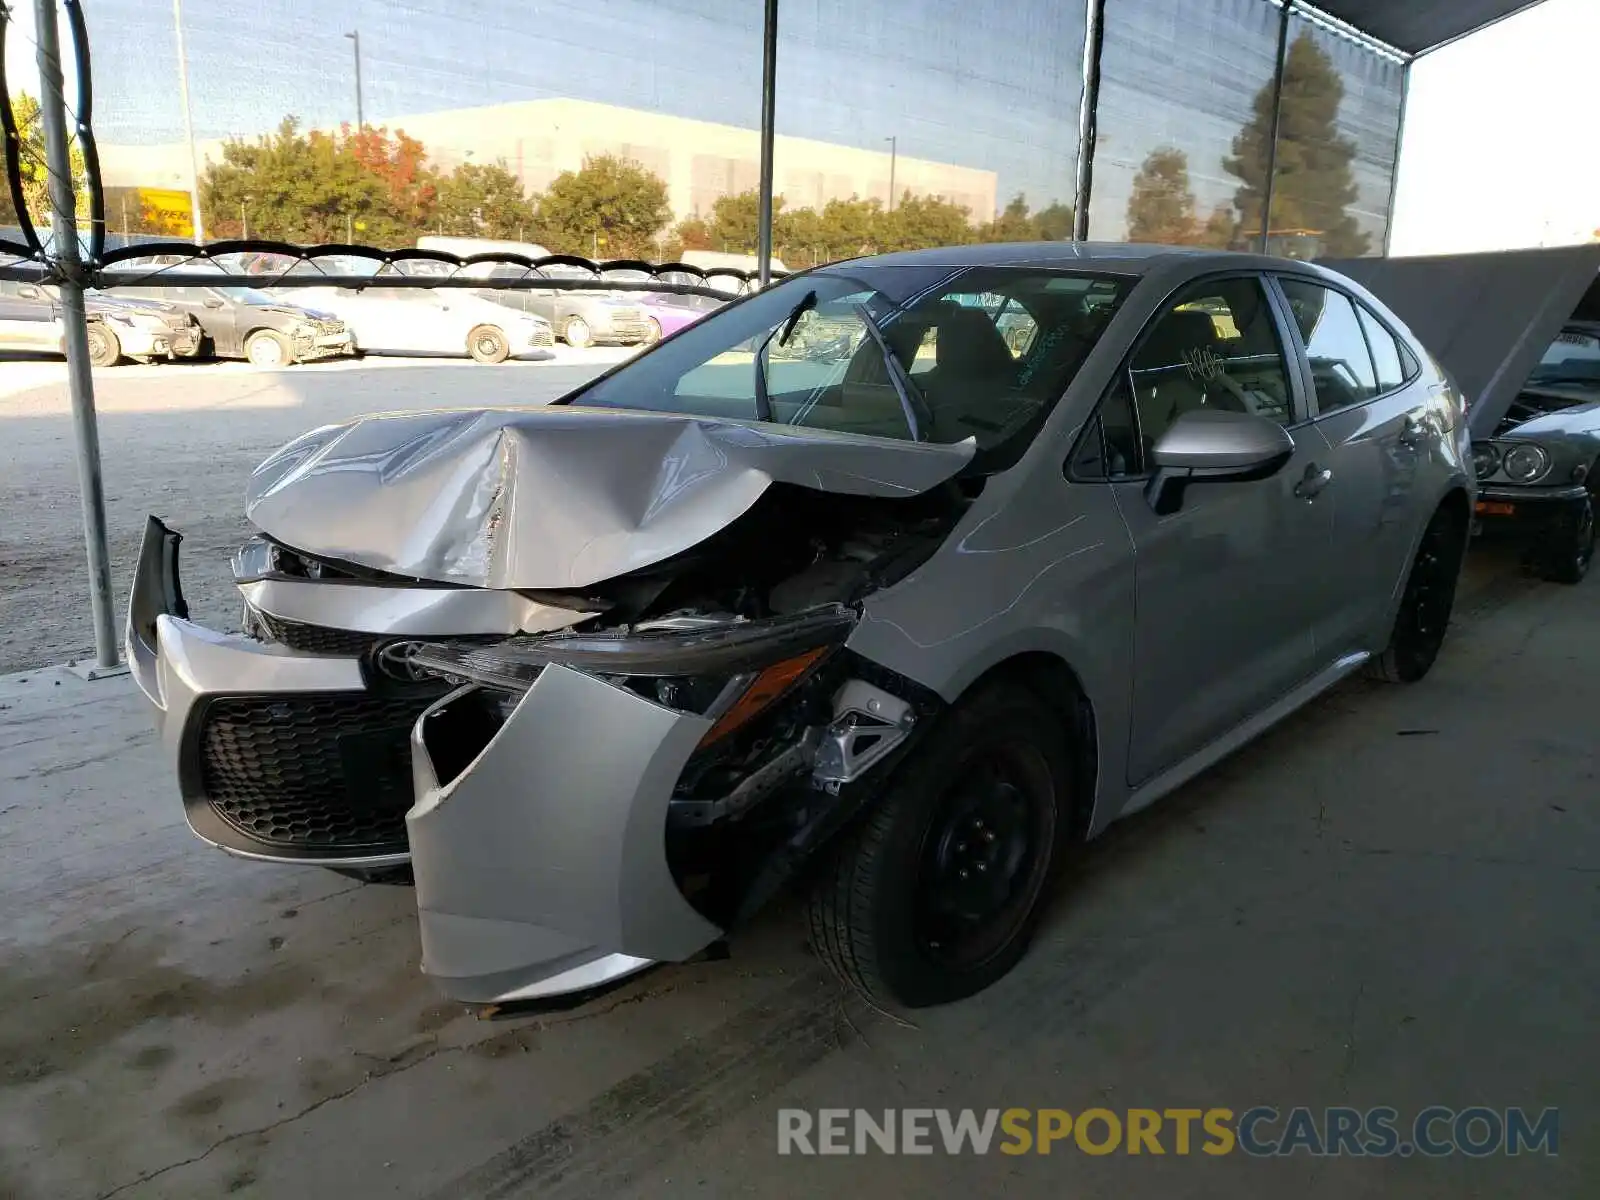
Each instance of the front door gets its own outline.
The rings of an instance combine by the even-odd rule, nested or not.
[[[1429,508],[1414,501],[1420,466],[1438,432],[1436,406],[1430,405],[1420,366],[1363,304],[1340,291],[1303,278],[1282,276],[1277,278],[1293,314],[1295,331],[1303,344],[1312,379],[1316,426],[1332,449],[1332,477],[1326,497],[1333,522],[1329,606],[1318,636],[1331,655],[1382,647],[1393,601],[1409,566],[1412,548]]]
[[[1314,630],[1324,605],[1331,519],[1318,487],[1330,448],[1305,415],[1298,373],[1291,368],[1278,315],[1259,276],[1233,276],[1190,284],[1156,317],[1131,358],[1123,387],[1132,393],[1145,466],[1153,445],[1181,413],[1206,407],[1252,412],[1286,426],[1297,448],[1287,465],[1264,481],[1193,483],[1176,513],[1161,517],[1152,510],[1141,482],[1118,484],[1119,497],[1135,548],[1136,597],[1133,701],[1128,782],[1136,786],[1198,751],[1314,674],[1320,660]]]
[[[44,350],[58,350],[62,333],[54,305],[38,284],[3,279],[0,283],[0,344],[9,349]]]

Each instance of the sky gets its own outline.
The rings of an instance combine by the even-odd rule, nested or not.
[[[1600,61],[1600,0],[1547,0],[1541,5],[1417,60],[1412,68],[1391,247],[1395,254],[1449,253],[1585,241],[1600,228],[1600,125],[1595,100]]]

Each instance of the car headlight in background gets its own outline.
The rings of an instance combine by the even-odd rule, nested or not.
[[[1506,477],[1517,483],[1527,484],[1535,482],[1550,470],[1551,458],[1548,452],[1541,447],[1531,443],[1519,443],[1505,450],[1501,463],[1501,468]]]
[[[1476,476],[1480,479],[1490,478],[1500,467],[1500,452],[1492,443],[1478,442],[1472,445],[1472,456]]]

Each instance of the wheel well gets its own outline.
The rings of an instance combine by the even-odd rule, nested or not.
[[[1464,527],[1470,523],[1471,513],[1469,500],[1465,489],[1456,486],[1444,496],[1439,505],[1439,511],[1451,511],[1452,515],[1458,519]]]
[[[1073,791],[1072,836],[1079,840],[1087,836],[1094,808],[1098,775],[1098,731],[1096,714],[1078,675],[1067,662],[1055,654],[1044,651],[1028,651],[993,665],[966,690],[997,681],[1024,687],[1033,692],[1058,715],[1072,747],[1077,770]]]

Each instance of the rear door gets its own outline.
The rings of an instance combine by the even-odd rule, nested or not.
[[[58,350],[62,332],[56,319],[54,304],[38,285],[14,280],[0,280],[0,344],[11,349],[42,350]]]
[[[1249,411],[1285,426],[1297,448],[1286,466],[1264,481],[1199,483],[1188,488],[1179,512],[1165,517],[1152,512],[1143,480],[1118,484],[1119,500],[1135,546],[1137,592],[1129,784],[1137,785],[1192,755],[1314,674],[1323,660],[1313,632],[1324,611],[1332,519],[1315,482],[1326,468],[1329,447],[1306,417],[1303,385],[1278,305],[1257,275],[1229,275],[1188,284],[1163,308],[1137,344],[1120,387],[1132,394],[1138,434],[1138,454],[1148,476],[1150,448],[1181,413],[1206,407]]]
[[[1417,362],[1377,316],[1352,294],[1302,276],[1281,275],[1276,278],[1293,316],[1294,334],[1307,373],[1316,427],[1332,449],[1327,499],[1333,525],[1330,606],[1319,629],[1319,639],[1331,654],[1337,655],[1382,644],[1393,595],[1403,579],[1414,541],[1431,509],[1419,495],[1419,469],[1442,432]]]

